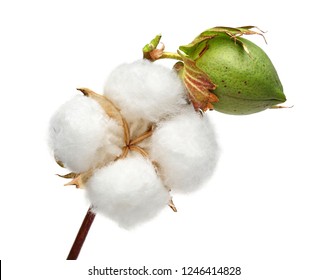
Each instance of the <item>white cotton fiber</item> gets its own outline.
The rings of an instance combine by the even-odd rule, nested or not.
[[[87,195],[93,206],[95,211],[103,214],[115,221],[121,226],[125,228],[130,228],[140,223],[152,218],[169,203],[170,197],[168,190],[164,186],[161,180],[157,175],[153,166],[150,161],[137,154],[133,155],[130,154],[127,158],[118,160],[96,171],[86,184],[86,189]]]
[[[140,60],[129,64],[123,64],[119,66],[111,73],[106,82],[104,91],[106,96],[118,106],[127,120],[143,119],[152,122],[156,122],[169,115],[176,114],[180,109],[182,104],[186,104],[186,97],[185,90],[181,81],[175,71],[160,65],[144,60]]]
[[[205,182],[213,174],[218,158],[218,145],[213,128],[207,116],[202,117],[200,114],[195,112],[189,105],[188,108],[183,110],[181,114],[159,124],[154,133],[151,140],[151,158],[159,164],[161,176],[166,186],[174,191],[187,192],[195,190]]]
[[[121,153],[123,144],[122,135],[123,131],[121,126],[115,121],[109,118],[97,102],[86,96],[78,95],[60,107],[50,121],[49,138],[49,144],[54,154],[55,158],[63,163],[65,167],[76,173],[83,172],[95,167],[104,161],[110,159],[112,160]]]

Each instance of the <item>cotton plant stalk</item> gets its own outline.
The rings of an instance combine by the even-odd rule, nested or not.
[[[206,113],[209,109],[224,113],[241,115],[256,113],[269,108],[283,107],[278,105],[286,100],[278,75],[271,61],[261,48],[241,36],[248,35],[259,35],[264,38],[262,31],[252,26],[236,28],[217,27],[206,30],[187,45],[180,46],[176,53],[166,52],[159,35],[143,47],[143,59],[120,65],[112,71],[105,83],[103,95],[86,88],[77,89],[82,93],[61,106],[50,121],[49,143],[58,164],[68,169],[69,173],[59,176],[72,180],[65,185],[72,185],[84,190],[91,205],[86,215],[67,259],[72,260],[77,259],[96,214],[99,213],[109,218],[120,226],[127,229],[133,228],[156,217],[166,206],[177,212],[172,196],[176,193],[188,193],[198,190],[214,174],[219,154],[219,146],[214,128]],[[165,58],[178,60],[172,70],[153,62]]]

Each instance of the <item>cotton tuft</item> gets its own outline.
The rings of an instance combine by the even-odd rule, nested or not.
[[[164,186],[161,180],[157,175],[155,170],[151,162],[140,155],[130,155],[127,158],[118,160],[100,169],[96,170],[92,177],[86,182],[86,192],[95,212],[101,213],[115,221],[122,227],[127,228],[131,228],[154,217],[169,203],[170,197],[168,190]]]
[[[161,65],[155,64],[146,60],[139,60],[129,64],[123,64],[119,66],[111,73],[106,82],[104,92],[106,97],[113,101],[121,110],[122,113],[129,121],[141,118],[147,121],[156,122],[179,111],[182,105],[186,104],[186,95],[184,87],[176,72]]]
[[[174,117],[159,124],[152,136],[150,155],[152,159],[160,165],[159,171],[166,186],[173,191],[182,192],[189,192],[197,189],[211,176],[215,169],[218,157],[218,144],[215,136],[215,132],[207,116],[202,116],[194,111],[194,109],[189,106],[182,111],[180,115]]]
[[[50,122],[49,135],[49,143],[50,147],[53,151],[55,158],[63,163],[65,167],[76,173],[84,172],[101,164],[108,159],[112,160],[121,153],[123,144],[122,127],[119,126],[117,122],[109,118],[97,102],[85,96],[79,95],[62,105],[52,118]]]

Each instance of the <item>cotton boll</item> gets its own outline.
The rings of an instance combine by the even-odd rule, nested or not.
[[[165,184],[174,191],[183,192],[193,191],[202,185],[213,173],[218,159],[218,145],[213,128],[207,116],[202,117],[189,106],[185,109],[179,115],[161,123],[154,132],[151,141],[151,149],[150,154],[151,158],[159,164],[162,178]]]
[[[49,144],[52,150],[56,159],[61,161],[65,167],[76,173],[83,172],[95,167],[106,160],[112,160],[122,152],[123,140],[123,129],[117,122],[109,118],[97,102],[85,96],[79,95],[74,98],[63,105],[59,109],[52,118],[50,122],[49,137]]]
[[[138,224],[154,217],[162,209],[168,204],[170,197],[168,190],[164,186],[161,180],[157,175],[155,170],[151,162],[139,155],[129,155],[129,157],[115,161],[109,165],[97,170],[90,179],[86,183],[86,189],[87,195],[93,206],[95,211],[103,214],[116,221],[121,226],[125,228],[130,228]]]
[[[122,113],[127,120],[134,120],[140,118],[152,122],[156,122],[165,117],[177,113],[180,109],[182,104],[186,104],[186,97],[185,90],[181,81],[175,71],[160,65],[144,60],[140,60],[129,64],[123,64],[117,67],[110,75],[106,82],[104,91],[106,96],[116,104],[120,108]]]

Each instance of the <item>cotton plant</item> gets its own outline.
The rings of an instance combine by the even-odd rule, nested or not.
[[[157,36],[143,48],[143,58],[131,63],[122,64],[115,68],[106,80],[103,94],[99,94],[87,88],[79,88],[80,93],[60,107],[50,121],[49,144],[55,159],[60,166],[67,168],[71,172],[60,176],[72,180],[65,185],[73,185],[84,190],[91,205],[67,259],[76,259],[96,213],[102,214],[114,221],[120,226],[127,229],[133,228],[156,217],[163,210],[168,207],[177,212],[173,199],[174,193],[187,193],[195,191],[202,187],[215,171],[219,155],[219,147],[215,131],[206,111],[212,110],[230,114],[249,114],[259,112],[269,108],[278,108],[284,106],[276,105],[286,100],[278,75],[272,63],[263,50],[241,36],[255,34],[263,36],[262,32],[254,27],[249,26],[240,28],[216,27],[205,31],[195,38],[190,44],[179,47],[177,53],[166,52],[160,42],[161,36]],[[156,64],[156,60],[166,58],[179,60],[172,69]]]

